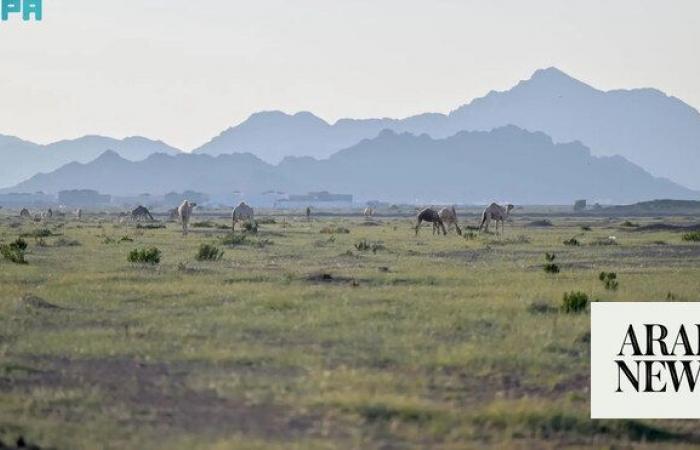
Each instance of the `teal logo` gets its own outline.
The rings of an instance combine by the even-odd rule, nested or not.
[[[21,16],[22,20],[27,21],[33,20],[36,21],[42,21],[42,0],[0,0],[0,17],[2,21],[6,21],[10,19],[10,17],[16,15]]]

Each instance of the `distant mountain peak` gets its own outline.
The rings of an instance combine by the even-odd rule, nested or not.
[[[110,149],[108,149],[98,156],[95,160],[97,162],[102,162],[123,161],[127,161],[119,155],[120,154],[115,151]]]
[[[550,67],[536,70],[528,80],[522,81],[515,87],[514,86],[513,90],[527,86],[533,86],[544,89],[555,91],[563,89],[580,89],[578,88],[595,89],[585,83],[567,74],[561,70],[555,67]]]

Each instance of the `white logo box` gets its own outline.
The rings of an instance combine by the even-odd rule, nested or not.
[[[700,303],[678,302],[593,302],[591,306],[591,419],[641,418],[654,419],[700,419],[700,315]],[[656,339],[651,342],[652,355],[647,355],[647,334]],[[688,375],[693,379],[697,379],[698,383],[691,392]],[[661,342],[665,343],[667,352],[676,355],[663,355]],[[623,371],[622,366],[629,368],[631,378]],[[668,335],[659,341],[663,331],[664,326]],[[635,348],[632,334],[636,337],[637,348]],[[634,333],[628,333],[631,324]],[[622,349],[624,356],[618,356]],[[635,386],[634,381],[638,381],[639,385]],[[665,386],[665,392],[659,392]],[[676,376],[674,384],[674,368]]]

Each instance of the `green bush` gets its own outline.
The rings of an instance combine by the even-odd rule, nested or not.
[[[544,266],[544,270],[546,273],[555,274],[560,272],[560,270],[559,265],[552,263],[546,263]]]
[[[369,244],[367,240],[362,240],[355,244],[354,245],[357,250],[362,251],[367,251],[371,249],[371,245]]]
[[[128,255],[127,260],[133,263],[150,264],[154,265],[160,263],[161,257],[161,253],[159,249],[155,247],[149,247],[151,248],[133,249]]]
[[[217,225],[210,221],[201,221],[199,222],[194,222],[191,226],[194,228],[213,228]]]
[[[243,229],[247,232],[254,234],[258,233],[258,223],[254,220],[249,220],[251,221],[246,221],[243,225]]]
[[[562,304],[562,308],[563,312],[568,313],[579,313],[584,311],[587,307],[589,300],[588,295],[582,292],[578,291],[572,291],[572,292],[564,294]]]
[[[242,245],[246,242],[246,236],[241,234],[229,233],[221,241],[223,245],[231,246]]]
[[[599,276],[599,280],[604,283],[606,289],[611,290],[615,290],[618,288],[619,284],[617,280],[617,275],[613,272],[600,272]]]
[[[3,258],[14,263],[19,264],[27,264],[25,257],[25,252],[27,248],[27,243],[22,238],[18,238],[18,239],[8,244],[0,244],[0,254],[2,254]]]
[[[689,232],[682,235],[682,240],[686,241],[695,242],[700,242],[700,231],[696,231],[692,232]]]
[[[207,244],[202,244],[199,248],[196,258],[199,261],[217,261],[221,259],[224,255],[224,251],[213,245]]]

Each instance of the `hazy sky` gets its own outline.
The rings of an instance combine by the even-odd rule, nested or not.
[[[505,90],[540,67],[556,66],[577,78],[604,89],[653,86],[700,108],[700,1],[696,0],[530,0],[269,0],[45,0],[43,23],[0,22],[0,132],[44,143],[85,134],[100,134],[118,137],[143,134],[189,150],[259,110],[279,109],[289,112],[309,110],[331,122],[340,117],[401,117],[425,111],[446,112],[492,90]]]

